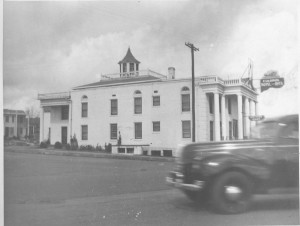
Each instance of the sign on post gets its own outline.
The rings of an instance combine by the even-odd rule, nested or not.
[[[262,92],[270,88],[281,88],[284,84],[284,78],[269,78],[267,79],[262,79],[260,80],[261,92]]]

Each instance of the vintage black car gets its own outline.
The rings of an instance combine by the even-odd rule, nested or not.
[[[233,214],[246,211],[249,206],[252,194],[264,194],[274,188],[294,188],[299,189],[299,134],[298,115],[287,116],[264,120],[255,127],[251,129],[252,138],[249,140],[225,141],[217,142],[193,143],[179,148],[176,160],[176,167],[166,178],[167,183],[180,189],[192,200],[200,202],[207,202],[215,210],[222,213]]]

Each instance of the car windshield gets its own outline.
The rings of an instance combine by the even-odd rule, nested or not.
[[[258,125],[251,129],[251,138],[256,139],[264,139],[283,138],[294,138],[299,139],[299,129],[298,120],[291,121],[287,122],[283,122],[279,120],[270,120],[268,121],[264,121],[258,124]]]

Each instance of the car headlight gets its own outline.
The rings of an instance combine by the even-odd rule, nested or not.
[[[205,165],[212,166],[219,166],[219,163],[217,162],[210,161],[204,164],[207,164]]]

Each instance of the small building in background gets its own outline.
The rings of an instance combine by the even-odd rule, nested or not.
[[[29,118],[23,110],[18,110],[4,109],[3,115],[4,135],[4,139],[7,139],[12,138],[25,140],[25,139],[33,143],[39,143],[40,125],[40,118],[38,117],[31,117]]]
[[[4,134],[4,138],[21,138],[19,139],[25,138],[25,137],[27,134],[27,124],[26,115],[24,111],[20,110],[16,110],[4,109],[3,116]]]

